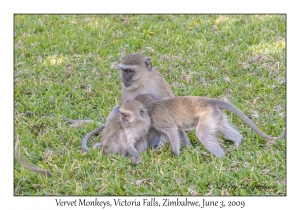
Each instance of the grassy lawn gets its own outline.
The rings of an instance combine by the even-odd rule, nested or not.
[[[243,133],[244,140],[240,147],[236,148],[233,143],[222,139],[221,143],[227,156],[218,160],[202,146],[195,137],[193,132],[188,132],[193,148],[182,148],[180,157],[174,157],[170,145],[159,151],[149,150],[142,154],[142,163],[136,166],[130,158],[114,155],[104,156],[101,151],[92,149],[88,155],[81,151],[81,138],[98,126],[94,124],[86,124],[75,128],[62,120],[63,116],[75,119],[91,119],[103,122],[114,106],[120,104],[120,96],[121,82],[118,76],[117,65],[125,54],[136,52],[146,54],[167,80],[176,95],[197,95],[225,99],[237,106],[246,114],[268,135],[278,136],[286,124],[286,45],[285,40],[286,20],[284,15],[15,15],[14,70],[14,137],[20,141],[21,153],[32,163],[41,168],[50,170],[54,176],[50,178],[31,172],[15,161],[14,168],[14,195],[286,195],[286,144],[284,138],[272,144],[264,140],[253,132],[235,115],[228,113],[230,121]],[[88,143],[89,148],[101,139],[94,137]]]

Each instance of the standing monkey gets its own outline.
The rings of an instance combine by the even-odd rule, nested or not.
[[[163,77],[157,70],[153,68],[150,59],[143,55],[138,53],[136,54],[130,54],[124,57],[122,61],[119,65],[120,72],[120,76],[122,80],[122,84],[121,99],[122,103],[127,100],[131,100],[135,99],[138,95],[143,94],[150,94],[159,100],[166,98],[170,98],[175,97],[169,85]],[[105,126],[100,127],[89,133],[83,138],[82,143],[82,147],[84,151],[89,152],[87,145],[87,140],[92,136],[100,132]],[[180,135],[183,140],[183,144],[190,146],[190,142],[185,132],[180,131]],[[158,138],[159,133],[157,133],[153,130],[150,130],[150,136],[153,136],[153,138]],[[106,122],[107,125],[110,122]]]
[[[241,142],[243,137],[233,126],[229,124],[226,116],[223,111],[225,109],[237,115],[251,128],[264,139],[272,141],[286,137],[284,132],[279,136],[274,138],[264,133],[241,111],[233,105],[222,100],[217,99],[193,96],[183,96],[181,97],[177,97],[166,99],[151,103],[147,106],[149,115],[151,119],[151,126],[161,133],[167,136],[171,144],[175,156],[178,156],[180,152],[180,137],[179,130],[189,130],[196,129],[196,136],[206,149],[218,157],[225,155],[223,150],[219,143],[219,140],[216,136],[216,134],[222,134],[227,139],[233,141],[238,146]],[[151,101],[152,95],[144,94],[139,96],[133,101],[125,101],[119,110],[125,112],[126,110],[129,114],[135,108],[134,103],[139,104],[147,101]],[[138,135],[136,131],[132,130],[132,135]],[[132,105],[128,107],[127,102]]]

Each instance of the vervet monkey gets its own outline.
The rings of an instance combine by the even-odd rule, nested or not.
[[[160,73],[154,68],[152,66],[150,59],[145,56],[141,54],[130,54],[125,56],[122,61],[119,65],[120,72],[120,76],[122,80],[122,87],[121,98],[122,104],[126,100],[131,100],[135,99],[137,95],[144,94],[150,94],[159,100],[163,98],[175,97],[169,85]]]
[[[121,123],[121,116],[119,112],[120,106],[116,106],[110,114],[106,119],[106,122],[108,122],[104,128],[101,137],[101,142],[94,145],[94,148],[98,147],[99,148],[103,147],[104,154],[116,154],[118,153],[125,156],[127,155],[126,144],[126,138],[123,127]]]
[[[139,95],[133,100],[141,102],[147,109],[151,108],[152,104],[153,103],[158,101],[156,98],[149,94],[143,94]],[[160,143],[160,139],[161,135],[152,125],[149,130],[148,139],[151,143],[150,147],[157,147]],[[188,138],[185,137],[185,133],[180,130],[179,131],[180,139],[183,146],[191,146],[191,144]],[[164,135],[163,137],[165,137]]]
[[[121,123],[122,123],[127,141],[127,150],[129,154],[133,157],[135,163],[140,163],[140,157],[139,152],[143,151],[149,147],[149,143],[147,138],[149,129],[151,124],[151,121],[146,108],[142,103],[136,103],[136,101],[130,100],[126,100],[121,107],[119,111],[122,117]]]
[[[108,124],[105,127],[102,134],[102,141],[94,146],[95,147],[103,148],[104,154],[120,154],[126,157],[129,153],[133,158],[133,159],[136,164],[140,162],[140,157],[139,153],[147,149],[151,144],[147,137],[149,132],[148,133],[151,123],[150,118],[144,105],[140,103],[134,103],[130,104],[130,101],[120,108],[119,106],[115,107],[113,111],[107,119]],[[131,107],[131,111],[127,111],[129,105]]]
[[[19,149],[16,147],[18,147],[18,143],[20,142],[16,141],[14,151],[14,158],[20,163],[30,170],[35,172],[38,173],[46,175],[47,177],[51,177],[52,175],[49,171],[37,168],[36,166],[28,162],[25,158],[26,157],[21,156]]]
[[[225,114],[224,114],[223,110],[227,110],[237,115],[251,128],[264,139],[273,141],[285,137],[285,131],[279,136],[274,138],[264,133],[241,111],[233,105],[222,100],[217,99],[193,96],[183,96],[174,98],[164,99],[156,102],[152,102],[148,107],[148,112],[151,119],[151,126],[161,133],[167,136],[171,144],[175,156],[178,156],[180,152],[180,136],[177,130],[187,130],[196,129],[195,133],[197,137],[207,150],[214,154],[216,157],[220,157],[225,154],[219,143],[219,140],[216,136],[216,134],[223,134],[226,139],[233,141],[237,146],[241,143],[243,136],[231,125],[230,125]],[[151,101],[152,95],[144,94],[137,97],[135,101],[126,101],[126,103],[130,103],[130,106],[123,107],[124,103],[121,108],[123,111],[132,112],[135,107],[134,103],[140,104],[140,101]],[[137,132],[132,129],[132,135],[138,135]]]
[[[119,64],[120,74],[122,81],[121,101],[122,103],[126,100],[131,100],[135,99],[138,95],[143,94],[150,94],[159,100],[166,98],[174,97],[174,95],[171,88],[159,71],[153,68],[150,59],[145,56],[141,54],[135,53],[137,54],[130,54],[124,57],[121,63]],[[100,132],[105,126],[105,125],[89,133],[83,138],[82,143],[82,147],[85,152],[89,152],[87,145],[87,140],[94,135]],[[190,142],[185,132],[180,131],[180,134],[183,139],[184,144],[191,146]],[[150,133],[156,138],[158,138],[157,133]],[[110,122],[106,121],[106,125]],[[151,129],[150,132],[154,132]]]

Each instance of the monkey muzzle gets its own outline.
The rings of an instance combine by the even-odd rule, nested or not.
[[[130,122],[126,117],[128,117],[123,113],[121,113],[121,122],[124,127],[129,127],[131,123]]]
[[[127,80],[123,78],[122,81],[123,85],[127,88],[131,85],[133,81],[131,80]]]

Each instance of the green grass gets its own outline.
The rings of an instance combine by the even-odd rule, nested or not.
[[[254,133],[236,116],[229,113],[229,118],[244,136],[244,141],[238,149],[230,142],[222,140],[222,146],[225,150],[227,156],[218,160],[205,150],[195,137],[193,132],[188,133],[194,147],[182,149],[179,157],[174,157],[169,144],[160,151],[148,150],[142,154],[142,163],[136,166],[130,158],[115,155],[103,156],[102,151],[92,150],[88,155],[81,151],[81,138],[97,126],[92,124],[72,127],[61,119],[66,116],[75,119],[92,119],[103,122],[114,106],[120,104],[120,94],[121,84],[116,66],[124,55],[135,52],[141,52],[148,56],[166,79],[176,95],[196,95],[227,99],[243,111],[266,133],[275,136],[279,135],[286,124],[286,49],[285,45],[286,17],[282,15],[15,15],[14,88],[14,119],[15,138],[20,140],[21,153],[32,163],[53,173],[53,177],[47,178],[26,169],[16,161],[14,167],[14,195],[286,195],[286,148],[285,139],[270,144]],[[88,144],[89,148],[100,139],[96,137],[90,140]],[[56,119],[46,117],[55,115]]]

